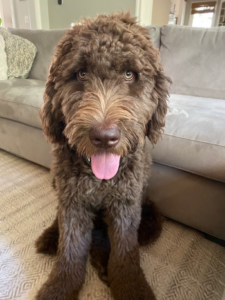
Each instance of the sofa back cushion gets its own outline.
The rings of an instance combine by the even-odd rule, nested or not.
[[[146,26],[147,30],[148,29],[151,40],[155,47],[159,49],[160,47],[160,27],[158,26]]]
[[[55,47],[66,31],[65,29],[59,30],[37,30],[17,29],[13,29],[9,28],[10,32],[16,35],[18,35],[26,39],[31,41],[37,48],[37,54],[31,70],[28,78],[43,80],[47,80],[46,79],[48,75],[49,68]]]
[[[225,99],[225,86],[224,82],[225,74],[225,28],[217,27],[208,29],[187,27],[185,26],[170,26],[166,25],[161,28],[161,45],[160,50],[162,62],[165,69],[166,74],[171,77],[173,83],[171,87],[171,93],[213,98],[221,99]]]

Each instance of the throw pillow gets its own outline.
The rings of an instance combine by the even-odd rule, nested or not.
[[[0,34],[0,80],[7,80],[8,76],[7,75],[8,66],[7,65],[7,59],[5,49],[5,43],[4,39]]]
[[[14,35],[9,32],[9,31],[2,27],[0,27],[0,35],[2,35],[5,41],[5,51],[7,56],[8,72],[8,77],[11,78],[27,78],[29,75],[34,60],[36,55],[37,51],[36,47],[29,41],[19,36]]]

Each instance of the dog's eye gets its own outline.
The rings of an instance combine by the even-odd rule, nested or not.
[[[86,80],[87,78],[87,72],[82,70],[77,73],[77,78],[80,80]]]
[[[131,71],[127,71],[124,73],[124,77],[126,81],[132,81],[134,78],[135,77],[133,72]]]

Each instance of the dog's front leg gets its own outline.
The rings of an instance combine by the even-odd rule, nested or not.
[[[79,205],[73,204],[74,207],[69,206],[65,207],[59,206],[58,218],[59,228],[59,235],[58,254],[56,262],[51,272],[47,281],[39,291],[36,297],[37,300],[67,300],[71,299],[75,300],[78,299],[78,295],[84,281],[89,247],[91,240],[91,236],[93,225],[91,214],[84,208]]]
[[[114,203],[113,207],[107,211],[107,215],[106,219],[109,229],[109,234],[111,245],[111,252],[108,265],[108,278],[111,290],[115,300],[156,300],[155,296],[147,282],[143,272],[140,266],[140,261],[137,237],[137,233],[141,215],[141,206],[134,204],[127,204],[128,202],[119,201]]]

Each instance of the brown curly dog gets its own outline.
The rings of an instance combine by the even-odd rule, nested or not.
[[[155,207],[144,194],[150,173],[151,159],[146,144],[146,135],[154,145],[161,135],[167,109],[168,85],[169,80],[164,74],[159,59],[159,54],[151,42],[148,30],[139,26],[129,14],[120,13],[108,16],[102,15],[93,20],[87,18],[67,32],[57,47],[50,70],[44,97],[44,103],[40,112],[44,133],[53,145],[53,155],[52,172],[54,179],[54,185],[59,202],[57,216],[51,227],[46,230],[36,242],[37,251],[52,254],[57,253],[57,259],[47,281],[38,292],[36,300],[52,300],[77,299],[85,277],[86,263],[90,251],[91,261],[98,270],[101,277],[107,281],[115,300],[145,300],[156,299],[152,290],[148,284],[140,265],[138,242],[143,244],[158,237],[161,227],[160,218]]]

